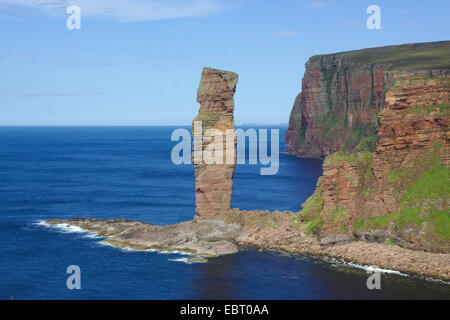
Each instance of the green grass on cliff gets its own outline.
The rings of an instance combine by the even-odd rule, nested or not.
[[[319,215],[317,216],[309,222],[306,228],[306,233],[309,234],[315,234],[319,233],[324,223],[324,222],[323,218]]]
[[[430,149],[424,151],[410,167],[406,167],[393,170],[387,175],[388,181],[393,184],[393,188],[398,192],[404,191],[403,196],[399,200],[399,211],[393,213],[388,215],[369,218],[365,219],[359,218],[354,222],[353,227],[355,231],[361,228],[378,229],[384,229],[393,223],[397,229],[403,230],[409,226],[417,226],[427,222],[431,223],[437,237],[445,241],[450,240],[450,217],[448,208],[444,210],[438,209],[447,207],[450,200],[450,169],[446,166],[442,164],[442,144],[435,142]]]
[[[430,114],[434,112],[437,112],[442,114],[450,112],[449,111],[450,105],[448,104],[443,104],[439,105],[421,106],[404,109],[405,115],[406,116],[409,114],[419,115],[424,114]]]
[[[394,169],[387,174],[388,180],[395,183],[396,190],[404,190],[405,186],[409,186],[425,169],[430,168],[442,162],[441,150],[442,148],[442,143],[434,142],[430,149],[426,150],[419,155],[417,160],[409,167],[405,167],[397,169]]]
[[[450,239],[450,215],[448,205],[450,194],[450,170],[447,166],[440,164],[436,165],[420,174],[414,182],[409,187],[400,200],[399,205],[400,210],[394,213],[388,215],[370,218],[365,220],[359,219],[354,223],[354,231],[361,228],[382,229],[386,228],[392,223],[401,230],[411,225],[420,225],[426,222],[432,223],[436,235],[441,239],[446,241]],[[409,176],[405,170],[404,175],[398,175],[396,179],[404,179]],[[439,210],[438,207],[448,207],[443,210]]]
[[[361,123],[359,128],[348,128],[347,123],[347,117],[340,117],[336,115],[331,111],[330,111],[319,118],[319,133],[322,139],[335,141],[340,135],[347,134],[344,146],[343,147],[343,151],[349,152],[354,151],[370,151],[375,150],[375,146],[378,140],[378,135],[375,126],[372,124],[363,124]],[[304,131],[298,133],[298,136],[302,139],[302,145],[303,143],[305,135]]]
[[[301,123],[301,121],[297,130],[298,142],[298,149],[301,149],[305,141],[306,137],[306,126],[302,125]]]
[[[420,43],[381,47],[350,51],[327,55],[318,55],[311,58],[311,62],[316,62],[325,56],[341,56],[348,59],[355,64],[381,64],[388,65],[390,69],[396,70],[397,69],[415,70],[420,69],[450,69],[450,41],[443,41],[439,42]]]
[[[364,125],[360,128],[351,128],[348,137],[344,145],[344,151],[348,152],[355,151],[357,152],[362,151],[370,151],[375,150],[375,146],[378,139],[378,135],[375,129],[372,125]]]
[[[378,142],[378,135],[374,135],[370,136],[362,136],[355,148],[355,151],[359,152],[364,151],[368,151],[375,150],[376,143]]]
[[[322,177],[320,177],[316,187],[315,191],[312,196],[308,198],[304,204],[302,205],[302,209],[300,213],[301,221],[307,225],[305,230],[307,234],[318,234],[324,223],[324,219],[321,215],[323,208],[323,199],[321,193],[321,189]]]
[[[194,121],[217,121],[220,119],[220,115],[216,113],[207,111],[200,110],[198,114]]]
[[[344,129],[346,128],[345,119],[347,118],[342,118],[335,115],[333,112],[329,111],[329,112],[322,116],[319,120],[320,132],[319,132],[323,138],[331,138],[336,136],[336,130]]]
[[[360,229],[364,226],[365,222],[363,218],[361,217],[360,217],[356,219],[353,224],[353,231],[356,231]]]
[[[337,165],[343,163],[353,163],[357,161],[368,163],[373,161],[373,153],[371,152],[362,152],[352,153],[346,154],[342,152],[336,152],[326,158],[326,161]]]
[[[312,220],[315,216],[316,218],[317,214],[321,212],[323,208],[323,199],[321,193],[321,181],[322,177],[320,177],[318,182],[315,191],[312,196],[308,198],[304,204],[303,203],[301,213],[302,220],[307,221]]]
[[[439,107],[440,114],[441,113],[449,113],[450,111],[450,104],[441,104]]]
[[[384,241],[384,244],[389,245],[396,245],[396,244],[395,240],[389,237]]]
[[[350,217],[348,208],[344,207],[337,207],[339,208],[331,209],[327,210],[323,216],[324,221],[327,221],[327,224],[330,224],[334,226],[340,226],[341,228],[345,225],[349,218]]]
[[[439,164],[424,172],[408,189],[401,199],[400,205],[404,204],[410,206],[418,206],[423,199],[443,199],[450,196],[450,170],[445,165]]]

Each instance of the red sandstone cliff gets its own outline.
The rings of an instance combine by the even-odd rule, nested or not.
[[[384,111],[379,114],[378,142],[375,153],[365,152],[346,154],[339,152],[326,158],[323,167],[324,172],[318,183],[315,193],[303,206],[302,216],[309,222],[313,231],[320,235],[323,244],[347,241],[355,238],[371,241],[390,241],[411,249],[445,252],[450,252],[450,185],[449,124],[450,120],[449,105],[450,80],[446,78],[421,78],[417,79],[398,79],[386,94]]]
[[[302,92],[297,96],[291,113],[288,130],[286,134],[286,148],[289,153],[309,158],[317,158],[324,157],[338,151],[374,151],[377,140],[377,116],[383,110],[386,94],[395,78],[432,77],[439,77],[449,73],[450,65],[450,42],[440,42],[375,48],[328,55],[314,56],[306,64],[306,68],[302,84]]]

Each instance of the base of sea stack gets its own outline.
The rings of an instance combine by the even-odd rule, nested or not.
[[[104,242],[116,247],[123,248],[130,248],[136,250],[180,251],[206,257],[213,257],[239,252],[234,240],[240,232],[239,226],[232,224],[227,224],[220,220],[212,220],[190,221],[185,222],[174,225],[165,225],[161,226],[148,223],[134,221],[126,219],[96,219],[90,218],[86,219],[78,218],[67,220],[49,220],[46,222],[52,225],[65,224],[78,227],[88,232],[92,232],[96,233],[98,237],[105,237]]]
[[[450,281],[450,254],[442,253],[434,253],[407,249],[394,245],[356,241],[331,245],[321,244],[319,240],[313,236],[308,234],[308,225],[302,223],[298,213],[286,212],[265,212],[257,211],[247,212],[234,209],[221,220],[198,219],[174,225],[157,226],[149,223],[137,222],[125,219],[89,219],[77,218],[66,220],[47,220],[50,225],[65,224],[78,227],[89,232],[94,232],[100,237],[106,237],[103,241],[119,248],[131,248],[137,250],[179,251],[187,252],[205,258],[237,253],[239,246],[254,246],[266,249],[280,250],[289,253],[295,253],[334,258],[362,265],[370,265],[385,269],[395,270],[405,274],[416,275]],[[207,259],[195,258],[205,262]]]

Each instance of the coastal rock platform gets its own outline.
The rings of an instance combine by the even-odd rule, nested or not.
[[[103,242],[121,248],[130,248],[136,250],[180,251],[205,257],[211,257],[236,253],[238,249],[234,241],[240,230],[239,226],[235,224],[227,224],[220,220],[210,220],[190,221],[184,222],[174,225],[154,225],[150,223],[138,222],[126,219],[113,219],[76,218],[67,220],[52,219],[45,221],[51,225],[59,225],[64,224],[78,227],[87,232],[91,232],[95,233],[97,237],[104,237]]]

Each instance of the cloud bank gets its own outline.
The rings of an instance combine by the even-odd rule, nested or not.
[[[203,17],[218,13],[226,9],[223,0],[0,0],[0,4],[31,9],[43,12],[50,15],[62,15],[66,14],[66,8],[71,5],[76,5],[80,7],[82,16],[104,17],[126,22],[152,21],[188,17]]]

